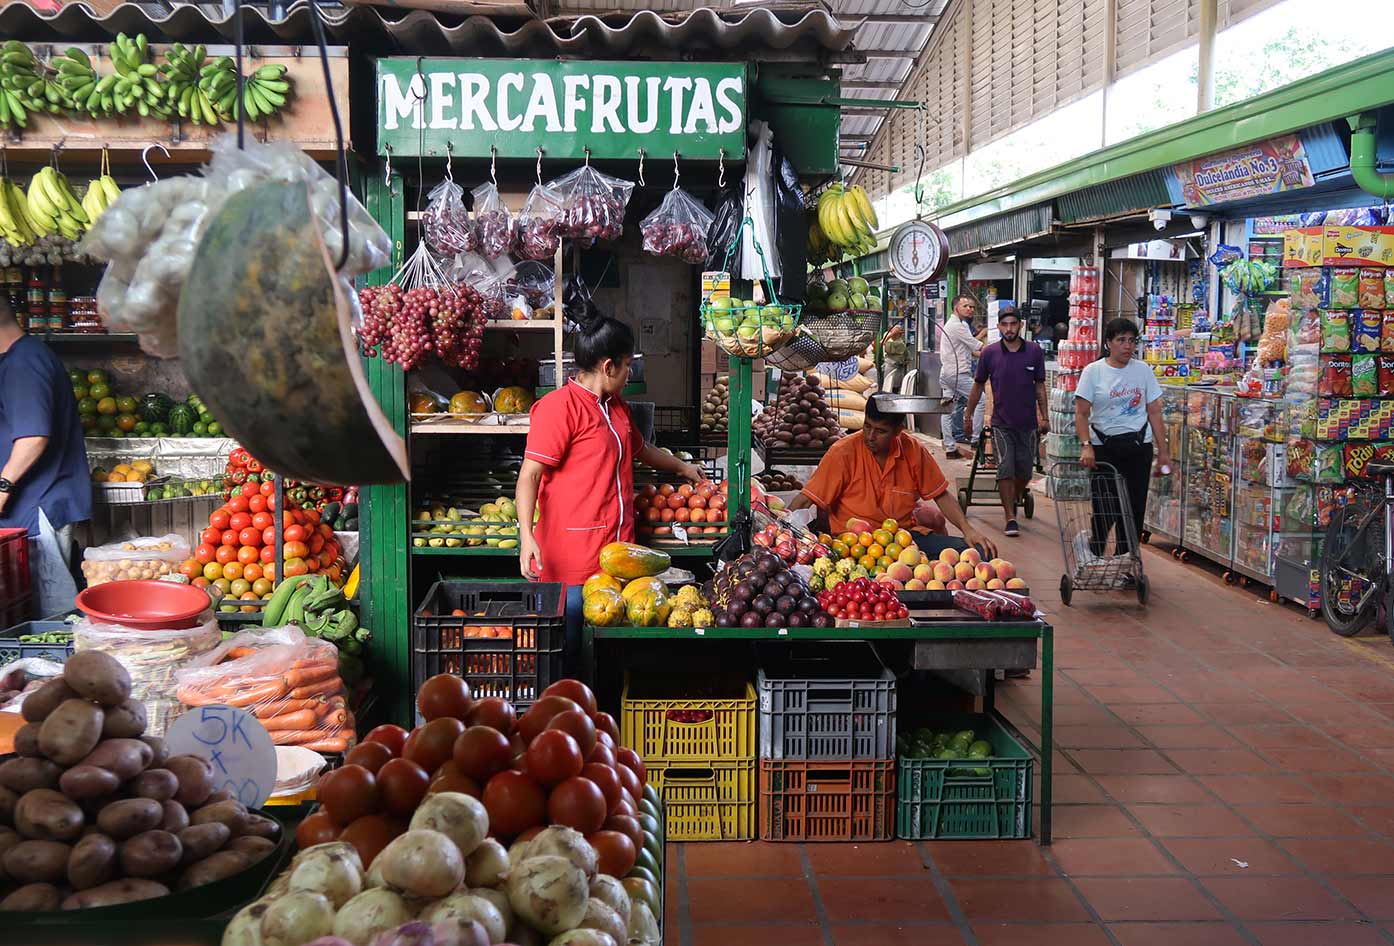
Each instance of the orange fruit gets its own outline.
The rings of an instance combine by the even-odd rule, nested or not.
[[[858,563],[869,571],[875,568],[876,562],[875,558],[868,554],[862,556]]]
[[[837,538],[844,546],[851,546],[857,544],[858,540],[856,534],[849,532],[845,532],[840,534]]]
[[[913,542],[913,538],[907,530],[901,529],[895,532],[894,540],[902,549],[909,548]]]
[[[292,577],[306,574],[309,570],[307,565],[303,559],[299,558],[288,558],[284,564],[284,574],[288,577]]]
[[[866,554],[874,558],[879,559],[885,555],[885,549],[880,543],[873,543],[867,547]]]
[[[231,583],[229,579],[223,577],[219,577],[213,581],[213,585],[224,595],[228,593]]]
[[[258,578],[252,582],[251,590],[258,595],[267,595],[271,593],[274,587],[270,581],[264,578]]]
[[[242,578],[232,580],[229,590],[231,594],[239,596],[251,590],[251,583]]]
[[[240,600],[246,600],[251,601],[260,600],[261,597],[250,591],[248,591],[238,596]],[[239,611],[246,613],[254,613],[260,611],[260,608],[253,606],[242,606]]]
[[[179,570],[181,574],[192,579],[201,575],[202,573],[203,564],[196,559],[189,559],[182,563]]]
[[[895,539],[891,532],[884,529],[879,529],[873,532],[873,538],[875,543],[883,547],[890,544]]]
[[[222,577],[232,580],[241,578],[242,574],[242,566],[240,562],[230,561],[223,565]]]
[[[869,548],[874,543],[874,539],[871,533],[861,533],[857,538],[857,542],[864,548]]]
[[[202,575],[211,582],[222,577],[222,565],[217,562],[209,562],[204,565]]]

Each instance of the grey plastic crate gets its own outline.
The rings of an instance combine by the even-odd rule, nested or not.
[[[0,632],[0,666],[21,659],[42,658],[62,664],[75,651],[71,640],[65,644],[20,643],[19,638],[24,635],[34,635],[57,631],[71,631],[73,626],[63,621],[61,617],[21,623]]]
[[[884,665],[871,645],[858,642],[837,643],[788,645],[765,644],[757,645],[760,757],[766,759],[819,760],[885,759],[894,756],[896,697],[896,679]]]

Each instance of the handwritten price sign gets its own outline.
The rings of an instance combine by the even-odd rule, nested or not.
[[[191,709],[174,722],[167,733],[166,742],[171,754],[194,754],[210,760],[214,771],[214,788],[227,790],[249,809],[261,807],[270,796],[276,780],[277,764],[275,747],[267,731],[254,715],[242,709],[221,705],[211,705]]]

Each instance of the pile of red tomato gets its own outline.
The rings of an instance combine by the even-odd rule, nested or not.
[[[908,617],[908,609],[900,602],[891,586],[874,581],[868,578],[859,578],[837,585],[834,589],[821,592],[817,595],[818,604],[835,618],[848,620],[875,621],[902,620]]]
[[[182,564],[180,570],[198,587],[214,586],[231,599],[257,600],[269,596],[277,580],[275,554],[277,520],[273,481],[257,483],[248,482],[236,489],[226,504],[212,512],[192,558]],[[288,504],[279,517],[283,541],[284,577],[293,577],[313,573],[324,573],[336,584],[342,584],[344,564],[340,548],[331,528],[320,521],[319,512]],[[256,610],[249,606],[242,610]]]
[[[426,795],[444,791],[461,792],[481,800],[487,810],[491,835],[504,843],[532,837],[549,824],[567,825],[583,834],[597,853],[601,873],[623,878],[631,872],[644,839],[638,808],[646,778],[645,764],[633,750],[618,745],[618,729],[612,716],[597,711],[594,693],[582,682],[570,679],[555,682],[520,718],[510,702],[497,697],[474,700],[464,679],[444,673],[426,680],[418,693],[417,708],[426,722],[409,732],[392,724],[376,728],[345,757],[345,765],[322,776],[317,790],[321,809],[300,823],[296,840],[302,848],[337,839],[355,846],[366,868],[386,844],[405,831],[412,814]]]

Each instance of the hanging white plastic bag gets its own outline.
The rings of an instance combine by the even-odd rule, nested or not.
[[[774,280],[783,276],[778,254],[774,252],[775,244],[774,212],[775,204],[772,183],[772,133],[766,123],[754,122],[756,139],[747,161],[745,179],[745,211],[752,224],[742,231],[742,278],[757,283],[767,276]]]

